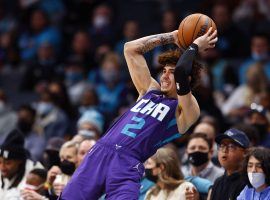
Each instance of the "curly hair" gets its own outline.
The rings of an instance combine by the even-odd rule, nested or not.
[[[248,178],[247,169],[248,163],[251,156],[255,157],[261,163],[262,169],[265,175],[265,182],[269,187],[270,185],[270,150],[266,148],[262,147],[254,147],[250,149],[246,155],[243,163],[242,172],[243,177],[247,183],[248,186],[251,187],[253,187],[252,186]]]
[[[178,60],[182,54],[182,53],[184,53],[179,50],[169,50],[163,53],[158,56],[158,61],[162,66],[171,65],[176,65]],[[200,82],[200,72],[203,66],[196,61],[193,62],[193,63],[191,75],[191,80],[190,85],[193,91],[199,84]]]

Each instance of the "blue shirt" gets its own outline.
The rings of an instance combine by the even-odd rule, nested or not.
[[[250,189],[248,186],[245,186],[245,187],[241,192],[239,196],[238,195],[237,200],[250,200],[248,199],[253,200],[270,200],[270,186],[266,188],[262,191],[260,192],[256,192],[255,188],[251,187]]]

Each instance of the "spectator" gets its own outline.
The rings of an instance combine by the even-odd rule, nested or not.
[[[96,86],[96,90],[100,101],[100,105],[99,105],[102,112],[103,112],[107,115],[109,119],[112,119],[112,115],[114,118],[114,115],[124,102],[121,96],[125,94],[126,90],[126,87],[123,81],[123,77],[121,77],[121,65],[119,57],[117,54],[111,52],[111,53],[106,54],[106,55],[101,65],[101,68],[94,74],[89,74],[89,82]]]
[[[177,155],[173,149],[169,148],[160,148],[155,155],[150,158],[146,161],[145,168],[146,177],[150,180],[157,183],[156,185],[148,191],[145,197],[146,200],[165,199],[169,200],[178,199],[185,199],[185,191],[194,188],[194,186],[192,183],[185,181],[183,175],[180,170]]]
[[[40,101],[36,104],[37,118],[35,124],[35,129],[34,129],[36,132],[45,136],[46,141],[50,138],[56,136],[62,137],[66,134],[68,126],[68,120],[67,116],[55,103],[52,95],[48,91],[44,91],[41,95],[41,97]]]
[[[106,4],[102,4],[100,5],[99,5],[94,9],[90,28],[89,29],[89,33],[90,31],[91,38],[95,38],[94,42],[93,40],[94,46],[95,48],[104,42],[112,42],[112,41],[114,38],[114,33],[112,21],[113,13],[112,9]]]
[[[247,82],[249,77],[245,76],[249,68],[250,68],[254,65],[261,65],[264,72],[268,79],[270,79],[270,67],[269,44],[269,40],[268,35],[267,35],[263,33],[257,33],[252,36],[250,50],[251,48],[251,56],[247,59],[240,65],[238,73],[238,77],[240,84],[248,83]]]
[[[269,130],[270,116],[270,112],[265,108],[261,105],[254,103],[252,103],[250,107],[250,111],[249,112],[245,118],[247,123],[248,124],[252,126],[257,130],[259,139],[258,144],[258,145],[270,148],[270,135]]]
[[[212,148],[212,144],[210,140],[208,139],[204,133],[194,133],[189,139],[188,143],[187,144],[186,152],[188,156],[189,165],[185,166],[182,167],[182,171],[185,177],[186,176],[197,176],[210,180],[213,184],[217,178],[221,176],[224,172],[223,170],[213,164],[211,160],[213,151]]]
[[[48,198],[46,198],[46,191],[44,185],[46,181],[47,177],[47,172],[46,170],[37,168],[30,171],[26,178],[26,183],[24,187],[21,191],[21,196],[23,199],[24,200],[48,200]]]
[[[44,167],[38,162],[34,163],[34,162],[28,159],[29,153],[24,147],[24,138],[22,133],[17,130],[14,130],[9,133],[7,137],[1,145],[0,147],[1,151],[0,156],[0,199],[19,199],[20,193],[20,189],[22,189],[24,184],[26,180],[26,176],[32,169],[36,168],[40,168]]]
[[[90,110],[94,110],[98,111],[99,99],[96,91],[94,87],[88,87],[83,93],[78,110],[80,115],[83,115],[86,111]]]
[[[220,135],[216,137],[216,141],[219,146],[218,157],[219,161],[221,165],[225,170],[224,175],[218,178],[215,182],[208,196],[210,200],[217,200],[215,199],[221,200],[236,199],[244,187],[245,185],[245,181],[241,179],[240,170],[246,151],[249,146],[249,140],[243,132],[236,129],[230,129],[224,132],[226,133]]]
[[[19,45],[21,57],[23,61],[29,61],[35,57],[38,48],[42,43],[46,42],[50,43],[53,47],[53,52],[57,52],[60,50],[61,36],[57,29],[50,26],[50,23],[48,18],[45,12],[41,10],[35,10],[31,13],[30,20],[30,25],[29,29],[23,32],[20,36],[19,41]]]
[[[265,73],[263,70],[262,65],[258,64],[255,64],[249,68],[246,74],[247,81],[246,84],[241,85],[234,90],[233,92],[225,102],[223,105],[222,110],[223,114],[227,116],[231,117],[231,121],[236,120],[244,116],[247,112],[251,103],[256,101],[256,98],[259,97],[260,92],[266,90],[267,86],[267,76],[266,78]]]
[[[30,152],[31,156],[31,158],[35,161],[40,161],[42,158],[43,152],[46,144],[44,135],[40,135],[35,132],[34,133],[33,127],[35,120],[36,113],[34,109],[30,106],[29,105],[25,105],[20,107],[17,114],[18,116],[18,127],[24,135],[25,139],[25,148]]]
[[[77,148],[77,144],[71,141],[67,141],[69,142],[64,143],[61,148],[59,153],[60,159],[60,166],[54,166],[49,170],[48,175],[47,181],[52,187],[52,189],[51,194],[58,196],[59,196],[63,189],[70,179],[76,168],[78,161],[77,157],[77,153],[78,149]]]
[[[70,100],[73,105],[78,105],[81,98],[84,90],[86,89],[88,85],[85,79],[85,68],[80,60],[76,58],[69,58],[65,68],[65,82]]]
[[[0,144],[3,142],[8,133],[16,127],[17,119],[16,113],[12,110],[8,103],[6,95],[4,91],[0,89]]]
[[[43,163],[45,167],[47,170],[51,169],[51,167],[55,165],[58,166],[60,165],[60,160],[59,153],[60,149],[64,142],[64,139],[63,139],[59,137],[53,137],[49,139],[45,148],[43,156]]]
[[[264,199],[270,199],[270,150],[262,147],[251,148],[244,161],[242,172],[243,171],[244,176],[248,183],[237,198],[237,200],[242,200],[251,199],[255,200]]]
[[[78,134],[80,135],[84,135],[90,137],[94,139],[98,139],[103,133],[104,119],[102,115],[98,112],[94,110],[89,110],[91,111],[86,111],[80,118],[78,121]]]
[[[60,67],[53,48],[52,44],[51,44],[47,41],[41,43],[38,47],[37,52],[37,56],[32,60],[34,61],[29,62],[22,78],[21,89],[30,91],[32,90],[36,87],[41,84],[45,84],[46,85],[51,81],[55,79],[60,79],[62,74],[62,71]]]
[[[93,54],[92,43],[91,39],[89,35],[86,31],[82,30],[79,30],[74,33],[72,41],[72,48],[69,56],[67,57],[72,57],[77,59],[81,61],[82,64],[87,72],[95,67],[95,63],[93,61]]]
[[[77,165],[80,165],[83,160],[85,156],[94,145],[95,145],[96,141],[95,140],[91,140],[85,139],[87,140],[84,140],[79,144],[77,158],[78,158],[78,162]]]

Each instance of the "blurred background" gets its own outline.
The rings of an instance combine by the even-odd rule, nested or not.
[[[43,151],[49,139],[56,136],[63,137],[68,140],[80,131],[84,131],[96,138],[100,137],[113,121],[135,102],[138,95],[129,76],[123,54],[124,43],[143,36],[176,30],[182,19],[192,13],[198,12],[203,13],[211,17],[217,25],[219,40],[215,48],[200,56],[200,61],[204,66],[201,75],[201,84],[194,92],[202,110],[199,122],[207,122],[215,128],[214,133],[218,134],[227,128],[239,123],[244,123],[255,127],[260,134],[254,141],[258,143],[263,142],[269,131],[270,92],[269,87],[270,68],[269,45],[270,23],[270,0],[228,0],[224,1],[210,0],[111,0],[106,1],[98,0],[0,0],[0,144],[8,132],[17,126],[21,129],[27,139],[26,145],[34,149],[33,144],[37,145],[40,153],[33,153],[36,160],[40,159]],[[157,56],[162,52],[176,47],[169,45],[156,48],[145,55],[153,77],[158,79],[161,68],[157,61]],[[179,146],[185,145],[184,138],[175,143]],[[270,144],[269,139],[266,146]]]

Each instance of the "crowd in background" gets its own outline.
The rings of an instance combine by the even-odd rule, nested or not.
[[[262,164],[263,173],[269,176],[269,170],[265,172],[265,166],[270,166],[268,156],[260,156],[267,154],[270,147],[270,30],[270,0],[227,0],[223,1],[209,0],[172,0],[168,1],[154,0],[147,1],[139,0],[124,1],[118,0],[99,1],[95,0],[1,0],[0,4],[0,148],[0,175],[1,179],[0,198],[9,190],[15,189],[11,193],[17,195],[15,188],[19,188],[20,199],[56,199],[74,171],[88,151],[102,135],[106,134],[106,129],[137,100],[138,95],[129,75],[123,53],[125,42],[148,35],[177,30],[181,20],[189,14],[199,12],[210,16],[216,24],[218,32],[218,40],[216,47],[200,55],[198,59],[203,65],[200,84],[193,92],[201,109],[201,116],[197,123],[182,137],[174,141],[171,146],[161,150],[145,164],[146,169],[156,169],[148,172],[148,179],[142,180],[143,189],[141,188],[142,198],[151,199],[174,199],[174,196],[184,195],[188,199],[205,199],[211,189],[214,196],[218,191],[218,186],[214,182],[225,173],[239,171],[241,162],[236,166],[227,165],[221,152],[227,151],[232,152],[239,150],[237,160],[244,160],[242,153],[248,152],[248,147],[253,147],[246,161],[246,169],[250,160],[254,158]],[[145,55],[152,76],[158,80],[162,69],[157,60],[159,53],[178,47],[171,45],[156,48]],[[179,184],[189,189],[174,194],[163,191],[164,182],[170,188],[177,189]],[[248,137],[240,140],[249,141],[249,145],[235,145],[234,135],[238,135],[239,131]],[[229,143],[215,139],[234,126],[232,135],[228,135]],[[247,184],[241,182],[232,197],[242,196],[245,200],[244,193],[239,194]],[[167,184],[170,180],[164,179],[163,174],[182,180]],[[164,168],[167,164],[174,171],[181,168],[179,172],[170,175]],[[164,158],[176,156],[179,162],[172,163]],[[11,147],[16,151],[6,155],[4,149],[10,151]],[[154,182],[161,183],[153,187]],[[206,170],[211,168],[211,174]],[[253,192],[246,188],[246,192]],[[16,161],[14,165],[10,160]],[[268,187],[270,182],[266,180]]]

